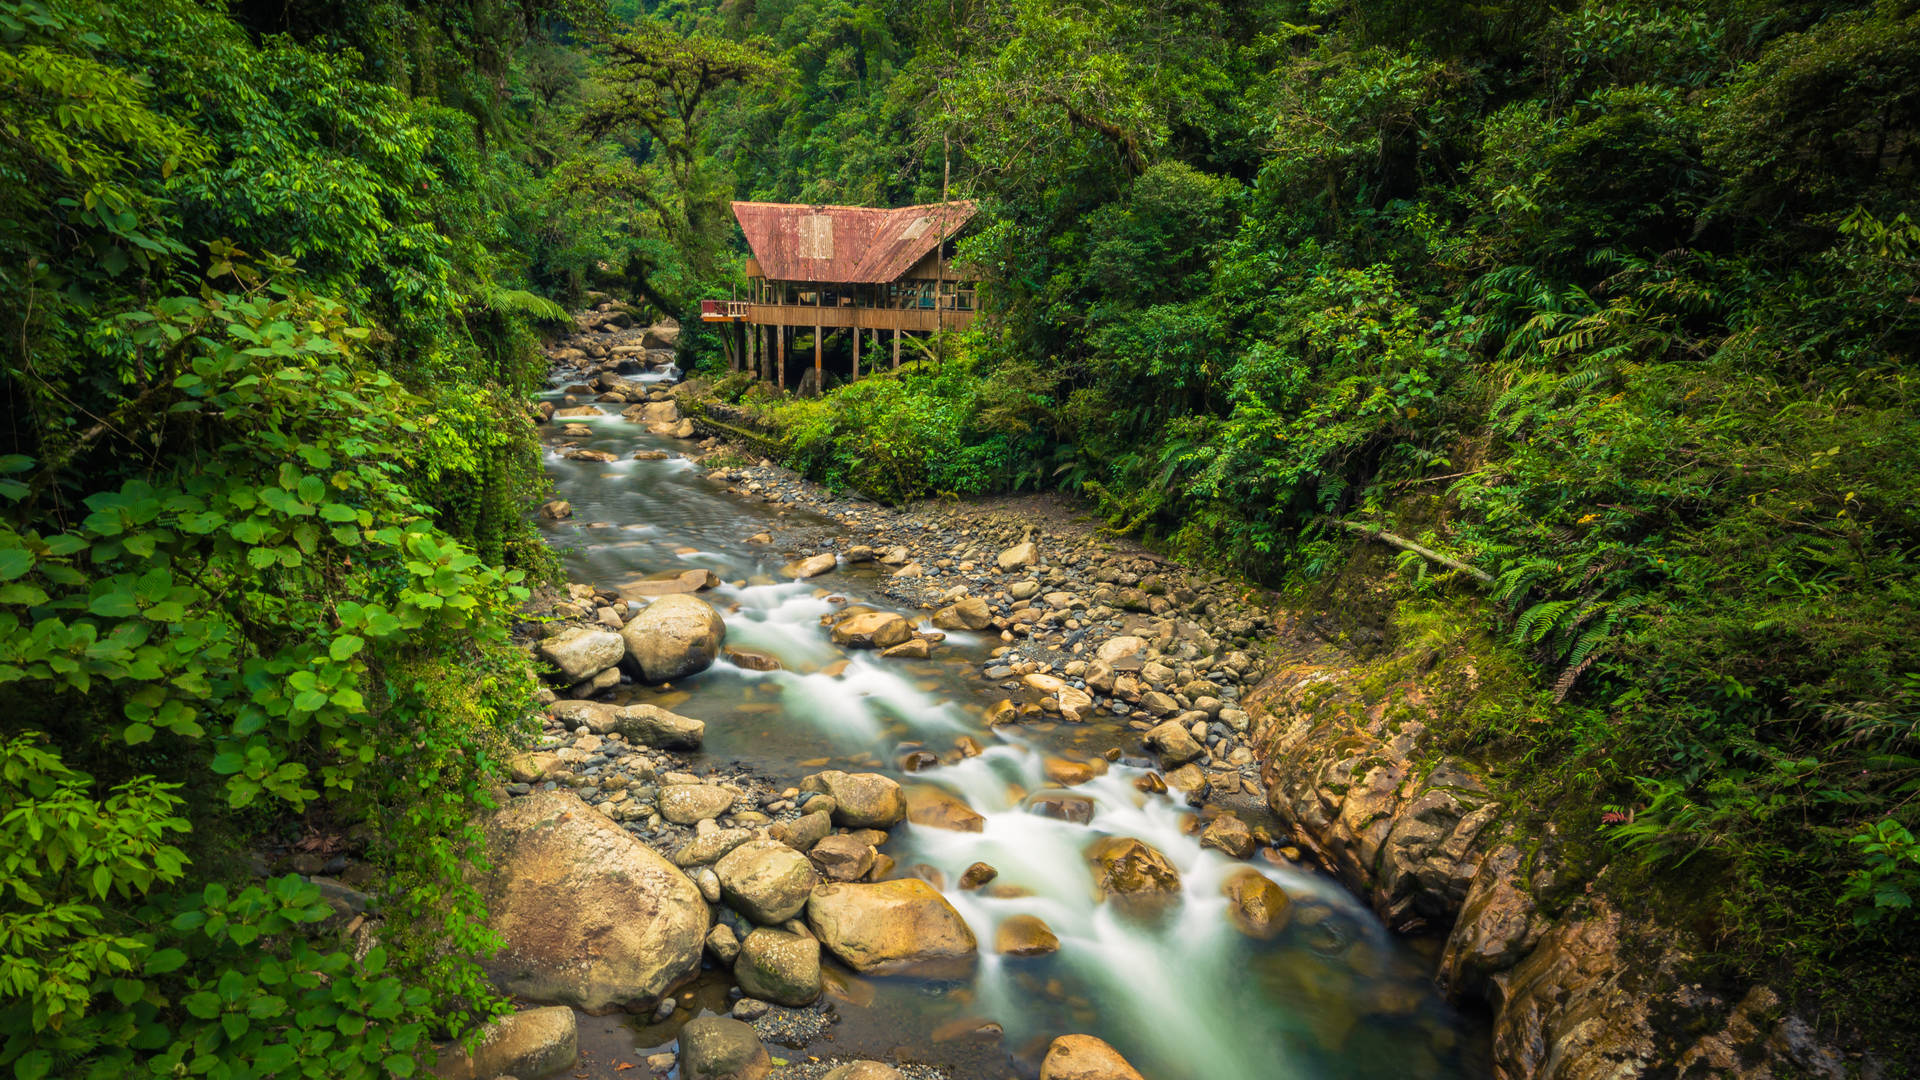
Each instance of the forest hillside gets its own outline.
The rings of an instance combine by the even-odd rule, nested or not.
[[[684,323],[678,362],[786,463],[815,479],[895,504],[1039,489],[1079,498],[1106,531],[1332,612],[1327,636],[1363,656],[1422,634],[1515,673],[1512,692],[1448,718],[1445,747],[1484,762],[1522,818],[1572,840],[1573,874],[1612,865],[1611,885],[1690,934],[1702,981],[1768,981],[1837,1042],[1912,1062],[1920,807],[1920,3],[1101,0],[350,0],[0,0],[0,1003],[0,1067],[17,1076],[414,1076],[424,1048],[506,1008],[474,961],[497,942],[464,871],[508,752],[526,742],[535,679],[508,634],[522,602],[557,573],[531,517],[547,490],[528,398],[548,379],[539,344],[592,297]],[[957,267],[981,288],[983,319],[901,368],[800,399],[736,373],[696,311],[747,283],[730,199],[891,206],[944,196],[979,201]],[[347,834],[394,896],[381,948],[356,957],[305,877],[253,873],[259,848]],[[1353,568],[1387,542],[1391,569],[1356,589]]]

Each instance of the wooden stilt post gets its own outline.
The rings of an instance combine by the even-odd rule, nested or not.
[[[784,380],[786,363],[786,327],[776,326],[775,333],[777,348],[776,373],[777,387],[784,392],[785,384]]]
[[[814,370],[816,379],[815,388],[816,395],[824,391],[823,374],[823,325],[817,323],[814,344]]]
[[[892,331],[892,365],[893,369],[897,370],[900,363],[901,351],[901,331],[897,328]]]
[[[860,360],[859,353],[861,333],[859,328],[856,326],[851,328],[851,381],[858,381]]]

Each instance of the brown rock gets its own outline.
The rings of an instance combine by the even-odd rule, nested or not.
[[[1018,914],[1003,920],[995,932],[995,950],[997,954],[1024,957],[1053,953],[1059,949],[1059,939],[1042,920],[1032,915]]]
[[[1178,897],[1181,883],[1179,872],[1160,851],[1139,840],[1127,837],[1106,837],[1088,848],[1087,856],[1094,869],[1096,884],[1103,897],[1157,901],[1170,901]]]
[[[834,643],[849,648],[885,650],[912,639],[912,626],[904,617],[892,612],[867,612],[842,619],[833,626],[830,635]]]
[[[1149,730],[1143,737],[1144,744],[1159,755],[1164,765],[1169,768],[1182,765],[1198,757],[1204,752],[1204,748],[1193,738],[1188,729],[1175,720],[1168,720]]]
[[[618,587],[622,597],[646,598],[693,593],[711,588],[721,583],[718,576],[708,569],[696,568],[677,571],[665,571],[627,582]]]
[[[1111,1046],[1102,1040],[1088,1035],[1064,1035],[1053,1040],[1041,1067],[1040,1080],[1144,1080],[1141,1074],[1135,1069]]]
[[[827,1072],[820,1080],[905,1080],[904,1075],[894,1068],[881,1062],[864,1060],[841,1065]]]
[[[1049,756],[1043,763],[1043,773],[1051,783],[1070,787],[1085,783],[1107,772],[1107,763],[1102,759],[1085,762]]]
[[[627,662],[647,682],[656,683],[677,679],[705,670],[718,656],[726,638],[724,621],[709,603],[690,595],[663,595],[627,623],[621,632],[627,651]]]
[[[823,944],[844,963],[862,973],[909,972],[933,977],[962,974],[972,969],[978,949],[975,937],[957,912],[930,884],[917,878],[904,878],[872,884],[827,884],[816,887],[807,903],[807,923]]]
[[[984,862],[974,862],[963,872],[958,882],[958,887],[965,892],[979,888],[999,876],[997,869]]]
[[[1249,866],[1236,872],[1222,885],[1222,892],[1229,900],[1228,917],[1237,930],[1250,937],[1266,940],[1277,936],[1288,924],[1291,912],[1291,898],[1273,881]]]
[[[1235,815],[1228,813],[1215,818],[1204,831],[1201,838],[1201,845],[1219,850],[1235,858],[1247,858],[1252,854],[1257,844],[1251,828]]]
[[[861,838],[844,834],[825,836],[810,849],[809,855],[826,880],[844,882],[856,881],[864,877],[873,866],[875,855],[874,847]]]
[[[1029,797],[1026,803],[1028,812],[1057,820],[1083,825],[1091,822],[1096,810],[1096,804],[1091,798],[1063,792],[1039,792]]]
[[[914,638],[884,649],[881,653],[882,657],[898,659],[913,659],[924,660],[930,658],[932,647],[930,642],[923,638]]]
[[[754,922],[763,925],[777,925],[795,917],[806,905],[819,876],[806,856],[774,840],[748,842],[735,848],[715,864],[714,869],[729,905]]]
[[[695,974],[710,916],[698,888],[677,868],[570,792],[555,791],[514,799],[490,819],[485,830],[489,868],[479,882],[493,928],[505,940],[502,950],[483,964],[503,990],[528,998],[577,1006],[590,1012],[652,1005]]]
[[[821,792],[832,796],[836,804],[831,816],[836,823],[853,828],[888,828],[907,818],[907,804],[900,785],[891,779],[876,773],[847,773],[836,769],[804,777],[800,785],[802,792]]]
[[[950,605],[940,609],[931,617],[934,625],[943,630],[979,631],[989,626],[992,620],[991,612],[985,601],[977,597],[965,597]]]
[[[751,1026],[740,1021],[718,1016],[700,1016],[685,1024],[679,1033],[679,1059],[681,1080],[764,1080],[772,1073],[771,1057]]]
[[[837,565],[837,558],[832,553],[821,553],[791,562],[782,567],[781,574],[799,581],[833,571]]]
[[[917,785],[907,792],[908,820],[916,825],[953,831],[982,832],[986,818],[976,812],[962,800],[942,789],[930,786]]]
[[[442,1080],[490,1080],[507,1073],[525,1080],[540,1080],[572,1068],[578,1059],[576,1019],[572,1009],[565,1006],[524,1009],[491,1022],[471,1054],[458,1042],[442,1046],[431,1074]]]
[[[777,658],[765,652],[728,645],[725,650],[726,656],[737,666],[746,670],[761,671],[773,671],[782,669],[782,664]]]

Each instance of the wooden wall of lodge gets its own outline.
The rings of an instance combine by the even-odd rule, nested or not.
[[[748,303],[744,322],[755,325],[812,328],[847,328],[931,332],[941,329],[966,329],[974,319],[975,311],[968,309],[883,308],[852,306],[822,306],[762,303]]]

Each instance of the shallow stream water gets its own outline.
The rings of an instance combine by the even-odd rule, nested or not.
[[[726,618],[728,644],[773,654],[784,670],[753,672],[723,660],[706,672],[666,687],[621,686],[614,700],[655,703],[706,722],[705,760],[743,763],[783,788],[824,767],[880,771],[910,786],[934,786],[986,817],[979,833],[902,824],[884,849],[901,868],[930,867],[983,946],[976,972],[966,981],[830,977],[838,1021],[820,1041],[771,1050],[789,1059],[863,1056],[944,1066],[960,1078],[1032,1077],[1051,1037],[1076,1031],[1105,1038],[1151,1080],[1412,1080],[1485,1076],[1484,1033],[1447,1007],[1431,986],[1432,960],[1396,938],[1335,882],[1307,868],[1235,860],[1201,845],[1189,827],[1194,811],[1133,784],[1151,763],[1131,756],[1071,792],[1096,804],[1091,822],[1079,825],[1027,812],[1028,796],[1058,789],[1043,772],[1048,758],[1090,762],[1111,746],[1138,753],[1138,736],[1114,717],[1083,724],[1027,724],[989,729],[983,711],[1008,693],[979,674],[995,640],[953,633],[930,661],[889,660],[831,645],[819,617],[849,601],[900,610],[879,591],[878,569],[848,567],[804,583],[777,578],[779,565],[849,533],[829,518],[733,494],[684,458],[632,460],[634,450],[684,450],[603,406],[590,438],[569,441],[619,456],[615,463],[596,463],[546,455],[559,497],[572,502],[573,518],[545,526],[572,579],[607,587],[658,571],[704,566],[726,581],[704,595]],[[1108,835],[1140,838],[1166,854],[1183,876],[1181,901],[1155,919],[1132,915],[1098,899],[1083,851]],[[1293,899],[1291,924],[1275,941],[1255,941],[1233,928],[1219,887],[1229,872],[1253,865]],[[583,1048],[637,1057],[671,1045],[674,1025],[602,1018],[583,1028]],[[994,955],[995,928],[1020,913],[1040,917],[1061,940],[1058,953],[1026,959]],[[726,976],[719,971],[696,986],[697,1007],[726,1010]],[[998,868],[993,890],[962,891],[953,883],[976,861]],[[935,751],[946,764],[908,774],[895,765],[905,750]],[[972,758],[952,753],[964,736],[986,749]],[[773,544],[747,541],[771,531]]]

